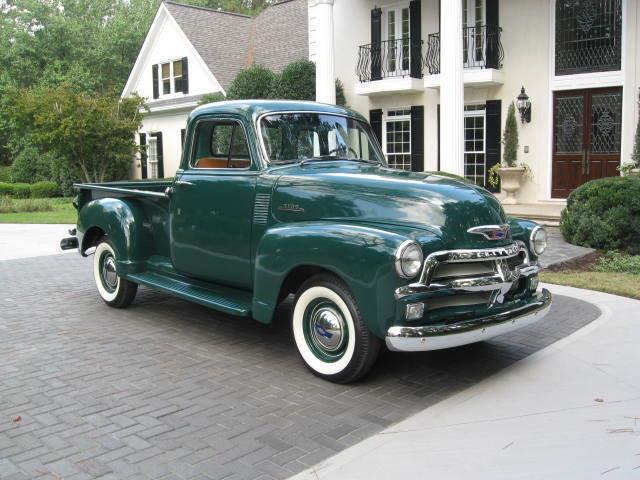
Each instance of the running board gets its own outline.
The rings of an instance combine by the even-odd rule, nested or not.
[[[232,315],[247,317],[251,316],[251,304],[252,298],[249,292],[216,285],[197,285],[189,281],[179,279],[157,272],[149,271],[149,272],[129,274],[127,278],[131,281],[207,307]]]

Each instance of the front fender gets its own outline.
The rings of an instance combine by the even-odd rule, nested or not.
[[[280,289],[288,274],[298,267],[317,267],[330,271],[342,279],[351,290],[370,330],[380,338],[384,338],[386,327],[394,320],[395,306],[394,291],[401,281],[395,272],[394,257],[397,248],[408,236],[374,227],[316,222],[301,222],[289,225],[280,225],[267,231],[259,243],[256,250],[253,310],[254,319],[270,324],[278,301]]]
[[[86,237],[87,232],[99,229],[107,234],[110,238],[117,255],[119,272],[123,274],[131,273],[142,270],[144,266],[144,262],[154,249],[153,236],[141,207],[132,202],[123,199],[101,198],[90,202],[83,206],[78,215],[77,233],[81,252],[85,251],[89,246]]]

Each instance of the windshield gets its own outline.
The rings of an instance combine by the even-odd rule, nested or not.
[[[344,159],[376,163],[384,163],[375,145],[370,128],[367,123],[352,118],[320,113],[281,113],[268,115],[262,118],[260,127],[269,163],[283,163],[308,160],[327,160]]]

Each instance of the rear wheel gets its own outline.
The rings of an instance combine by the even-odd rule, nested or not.
[[[118,275],[116,265],[116,253],[108,237],[104,236],[99,242],[95,250],[93,267],[94,273],[94,277],[98,291],[104,302],[108,305],[115,308],[124,308],[130,305],[136,296],[138,285],[123,278]]]
[[[380,349],[380,341],[367,328],[354,298],[346,285],[334,276],[322,274],[315,276],[303,283],[296,296],[292,314],[292,327],[295,343],[304,362],[315,375],[336,383],[347,383],[352,382],[366,375],[374,364]]]

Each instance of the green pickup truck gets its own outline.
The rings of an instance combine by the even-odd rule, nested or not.
[[[390,169],[368,122],[350,109],[307,102],[277,101],[234,101],[200,106],[189,117],[182,163],[173,180],[77,184],[78,227],[60,243],[63,249],[78,248],[82,256],[93,254],[93,270],[99,296],[110,306],[123,309],[133,301],[140,284],[223,312],[269,324],[279,304],[292,295],[291,324],[294,341],[304,363],[314,374],[334,382],[347,383],[362,377],[371,369],[381,348],[407,352],[435,350],[477,342],[527,325],[544,317],[551,305],[550,292],[538,288],[538,258],[546,247],[546,232],[534,222],[506,217],[499,201],[483,188],[437,174]]]

